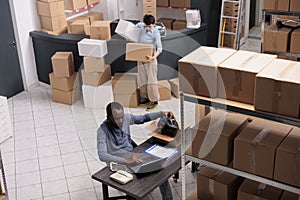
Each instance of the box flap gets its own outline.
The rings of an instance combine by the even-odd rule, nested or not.
[[[286,67],[285,71],[286,71],[280,78],[281,81],[289,82],[294,83],[300,84],[300,63],[298,62],[294,62],[292,63]]]
[[[300,154],[300,128],[296,127],[293,127],[292,131],[289,134],[280,145],[277,150],[289,152],[293,154]]]
[[[256,77],[261,78],[267,78],[272,79],[279,80],[281,76],[281,73],[283,73],[286,67],[292,63],[294,62],[292,61],[291,61],[280,59],[275,59],[261,71],[256,75]]]

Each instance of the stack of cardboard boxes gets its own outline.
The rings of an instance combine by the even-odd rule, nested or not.
[[[265,0],[264,3],[264,9],[269,10],[287,11],[300,12],[300,2],[297,0]]]
[[[173,19],[169,18],[161,18],[156,21],[159,22],[160,22],[164,24],[166,28],[172,30],[176,30],[185,29],[187,25],[187,24],[186,20]]]
[[[112,93],[110,79],[111,81],[111,70],[110,66],[105,64],[104,56],[107,54],[107,45],[105,40],[83,39],[78,44],[79,55],[84,56],[84,69],[81,70],[82,81],[83,83],[82,87],[84,106],[88,108],[104,108],[108,103],[112,101]]]
[[[90,12],[90,13],[82,15],[78,17],[73,18],[69,20],[68,19],[67,25],[68,23],[68,33],[77,34],[83,34],[90,35],[90,26],[96,21],[102,20],[103,18],[103,14],[100,12]]]
[[[81,8],[83,8],[87,6],[87,0],[64,0],[65,9],[68,10],[77,10]]]
[[[90,29],[90,38],[93,39],[106,40],[110,40],[111,36],[110,23],[112,21],[95,21],[91,24]]]
[[[42,31],[47,32],[47,33],[56,35],[61,34],[66,32],[67,22],[66,16],[64,12],[65,9],[63,0],[38,0],[37,3],[37,8],[41,23]]]
[[[80,94],[79,83],[77,76],[77,72],[74,72],[74,63],[73,56],[72,52],[57,52],[51,57],[53,72],[49,74],[50,83],[52,90],[52,97],[53,101],[61,103],[66,104],[72,105],[74,103],[80,98]]]
[[[154,16],[156,20],[156,0],[143,0],[143,16],[147,14],[150,15]]]

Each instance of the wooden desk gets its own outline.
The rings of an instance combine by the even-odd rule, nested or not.
[[[137,178],[133,173],[133,180],[128,183],[124,185],[118,183],[114,181],[109,177],[113,172],[107,167],[104,168],[92,175],[92,178],[102,183],[103,197],[104,200],[110,199],[114,199],[114,197],[109,197],[108,186],[109,186],[118,190],[125,193],[129,198],[136,199],[140,199],[148,194],[167,180],[173,175],[181,168],[180,157],[180,151],[169,160],[164,163],[164,168],[161,170],[152,173],[141,178]],[[152,145],[153,145],[153,139],[151,138],[146,141],[134,149],[134,152],[138,153],[142,151]]]

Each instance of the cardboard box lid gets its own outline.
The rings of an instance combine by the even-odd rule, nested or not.
[[[242,124],[248,120],[247,116],[235,113],[228,113],[223,111],[217,110],[213,110],[215,111],[212,111],[199,122],[198,129],[207,134],[219,134],[226,137],[230,137]]]
[[[290,132],[292,128],[291,126],[258,118],[254,118],[253,121],[248,124],[248,125],[235,139],[256,145],[272,147],[276,148],[282,142],[286,135]]]
[[[239,50],[241,51],[238,51],[218,66],[219,67],[223,68],[227,68],[237,70],[255,73],[257,73],[263,69],[265,67],[272,61],[277,57],[277,55],[265,54],[261,54],[254,52],[245,51]]]
[[[153,44],[136,43],[127,43],[126,46],[126,52],[132,52],[139,51],[145,49],[152,49],[154,48]]]
[[[68,59],[68,58],[70,55],[73,62],[73,53],[71,52],[64,52],[58,51],[50,58],[55,59]]]
[[[289,134],[280,145],[277,150],[284,151],[294,154],[300,154],[300,128],[296,127],[293,127],[292,131]]]
[[[290,82],[300,84],[300,63],[298,62],[294,62],[294,63],[288,66],[287,66],[285,71],[286,71],[280,78],[281,81]]]
[[[208,47],[202,46],[192,52],[181,59],[178,61],[181,62],[189,63],[193,64],[206,66],[211,67],[216,67],[225,60],[236,52],[236,50],[224,48],[220,48]]]
[[[298,35],[296,36],[300,35],[300,29],[296,29],[292,32],[292,36],[295,36]]]
[[[223,184],[228,185],[235,181],[238,177],[238,176],[215,169],[208,167],[201,167],[201,168],[198,173],[210,179],[212,179],[218,182]]]
[[[267,32],[276,32],[280,34],[289,34],[287,33],[291,32],[292,29],[286,28],[285,27],[278,29],[276,24],[272,24],[264,31]]]

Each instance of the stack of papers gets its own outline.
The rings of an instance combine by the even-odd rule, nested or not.
[[[145,150],[145,152],[154,156],[162,159],[164,158],[168,158],[168,159],[170,158],[178,152],[176,148],[170,148],[161,146],[157,144],[155,144],[149,147],[149,148]]]

